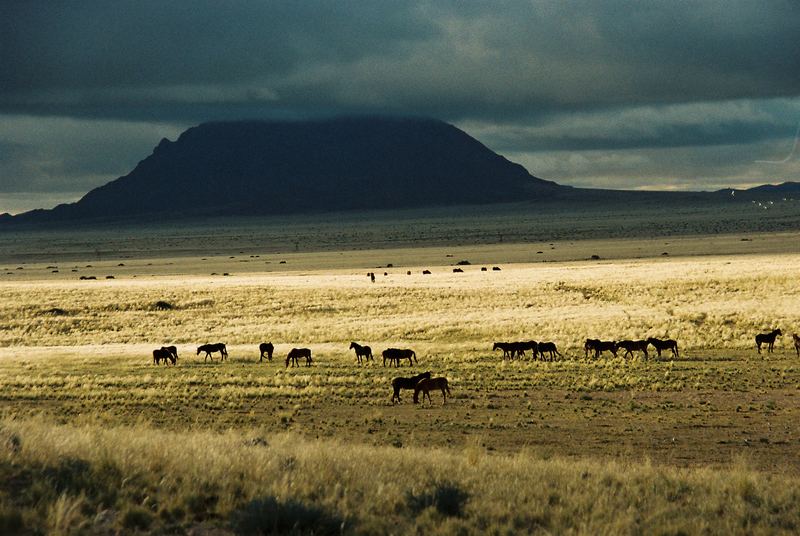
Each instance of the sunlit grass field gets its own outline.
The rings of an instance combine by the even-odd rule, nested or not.
[[[199,527],[242,533],[297,532],[339,533],[476,532],[610,533],[629,532],[770,532],[797,529],[800,366],[790,336],[800,325],[800,253],[560,262],[463,265],[457,274],[451,265],[400,263],[375,269],[375,284],[362,268],[321,267],[265,272],[239,270],[228,277],[201,272],[147,274],[118,273],[115,279],[82,280],[57,274],[0,281],[0,461],[6,484],[0,488],[0,529],[59,533],[126,530],[182,532]],[[652,336],[678,340],[680,356],[586,359],[582,348],[585,338],[636,339]],[[443,406],[440,392],[432,392],[433,404],[413,405],[408,391],[399,405],[391,404],[391,378],[424,370],[449,378],[452,396]],[[555,341],[563,357],[553,362],[503,359],[493,341]],[[420,361],[412,369],[383,367],[379,352],[386,347],[414,348]],[[773,354],[756,354],[754,335],[778,327],[784,331]],[[312,348],[313,367],[285,368],[283,360],[292,347]],[[204,360],[197,345],[225,341],[231,357],[225,362]],[[178,366],[153,365],[152,349],[173,344],[179,348]],[[349,342],[372,345],[376,362],[358,366]],[[270,341],[277,347],[273,362],[259,363],[258,343]]]

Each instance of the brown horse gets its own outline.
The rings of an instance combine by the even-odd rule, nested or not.
[[[391,384],[393,389],[392,403],[400,403],[400,390],[405,389],[410,390],[415,388],[419,381],[426,379],[430,379],[432,373],[428,372],[423,373],[412,377],[397,377],[393,379]]]
[[[558,351],[555,343],[551,342],[539,342],[538,345],[538,351],[540,356],[544,361],[546,352],[549,354],[548,360],[552,361],[555,360],[556,356],[561,357],[561,355]]]
[[[414,395],[413,399],[415,404],[418,403],[418,397],[420,390],[423,394],[423,404],[426,396],[431,403],[430,391],[433,389],[440,389],[443,396],[443,406],[446,402],[446,399],[450,392],[447,379],[444,377],[439,377],[435,378],[424,379],[419,381],[414,388]]]
[[[374,363],[374,360],[370,346],[361,346],[355,342],[351,342],[349,349],[354,349],[355,351],[358,363],[361,364],[362,362],[362,357],[366,361],[372,360]]]
[[[615,358],[617,355],[617,343],[614,341],[604,341],[597,339],[586,339],[584,347],[587,358],[589,352],[593,350],[596,360],[600,358],[603,351],[610,351]]]
[[[795,349],[797,353],[797,356],[800,357],[800,338],[797,334],[793,334],[793,340]]]
[[[775,329],[768,333],[764,333],[756,335],[755,340],[757,347],[758,353],[761,354],[761,348],[762,344],[767,344],[767,353],[772,353],[775,341],[777,336],[783,335],[780,329]]]
[[[158,365],[163,360],[164,364],[167,365],[169,360],[173,364],[175,364],[177,359],[176,355],[177,351],[174,355],[168,347],[163,347],[154,350],[152,352],[154,364]]]
[[[662,340],[652,337],[647,339],[648,344],[651,344],[656,349],[657,355],[660,359],[662,350],[671,350],[675,358],[679,357],[678,346],[676,341],[671,339]]]
[[[414,351],[410,349],[404,349],[388,348],[382,352],[383,361],[383,365],[386,366],[387,359],[391,367],[392,360],[396,362],[396,366],[400,366],[401,359],[409,359],[409,366],[413,366],[414,362],[418,362]]]
[[[262,362],[265,356],[265,354],[271,363],[274,350],[274,345],[270,342],[266,343],[262,343],[259,345],[260,357],[259,362]]]
[[[649,359],[647,348],[650,344],[645,340],[625,340],[617,342],[617,347],[625,350],[625,353],[623,357],[627,357],[633,354],[634,351],[642,352],[645,359]]]
[[[518,351],[518,347],[517,343],[509,342],[494,342],[492,350],[495,351],[500,348],[503,352],[503,359],[509,358],[513,359]]]
[[[532,359],[536,359],[539,351],[539,343],[536,341],[530,340],[532,341],[519,342],[515,344],[517,348],[517,352],[520,357],[524,357],[526,351],[530,350],[532,353]]]
[[[210,357],[213,362],[213,357],[211,354],[215,352],[220,352],[220,361],[225,360],[228,356],[228,354],[225,343],[217,343],[215,344],[206,344],[202,345],[197,348],[197,354],[198,356],[201,352],[205,352],[204,361]]]
[[[299,366],[299,358],[305,358],[306,362],[306,366],[310,367],[312,363],[311,350],[307,348],[293,348],[288,354],[285,363],[287,368],[291,360],[293,366]]]

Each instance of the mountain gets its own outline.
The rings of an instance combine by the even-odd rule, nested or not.
[[[523,167],[505,159],[459,129],[439,120],[411,118],[370,118],[366,117],[307,121],[254,121],[205,123],[187,130],[174,142],[164,139],[128,174],[91,191],[78,201],[48,210],[36,210],[13,217],[14,221],[31,222],[172,218],[203,215],[251,215],[491,203],[550,197],[572,189],[531,176]]]
[[[786,182],[776,185],[770,184],[766,184],[742,190],[738,189],[728,189],[720,190],[714,193],[725,195],[730,195],[733,191],[733,196],[742,200],[755,201],[776,201],[785,198],[793,198],[800,199],[800,183],[796,182]]]

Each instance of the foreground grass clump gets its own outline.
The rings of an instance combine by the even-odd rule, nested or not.
[[[6,533],[184,532],[200,526],[238,534],[304,533],[327,534],[412,533],[645,533],[749,533],[795,531],[800,525],[800,478],[760,474],[741,464],[724,470],[664,468],[647,464],[543,459],[524,453],[511,456],[490,455],[476,446],[457,452],[423,448],[368,447],[331,441],[306,441],[290,433],[263,437],[256,430],[221,433],[161,431],[145,427],[66,427],[31,419],[5,421],[0,430],[0,528]]]

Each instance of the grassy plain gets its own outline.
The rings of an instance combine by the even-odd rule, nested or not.
[[[800,526],[799,361],[791,347],[791,332],[800,325],[800,255],[794,249],[798,234],[755,234],[696,237],[506,244],[302,253],[238,252],[231,255],[78,260],[68,256],[9,266],[0,282],[0,471],[0,532],[200,531],[333,533],[484,532],[600,533],[793,532]],[[391,345],[415,348],[421,369],[449,377],[453,396],[446,405],[412,405],[409,392],[398,407],[390,404],[390,379],[413,371],[384,368],[380,363],[358,366],[348,344],[354,340],[380,350]],[[581,344],[587,336],[615,339],[668,336],[679,340],[681,357],[585,360]],[[494,340],[554,340],[565,357],[557,362],[505,361],[490,349]],[[752,336],[775,326],[785,330],[773,355],[756,355]],[[281,359],[296,345],[314,350],[315,366],[286,370]],[[205,362],[193,352],[199,343],[226,341],[230,361]],[[153,366],[150,351],[166,343],[179,346],[178,367]],[[276,361],[258,364],[257,343],[270,340],[276,345]],[[463,273],[451,272],[459,260],[470,260]],[[374,284],[364,275],[368,269],[378,275]],[[172,309],[156,308],[157,301],[170,302]]]

